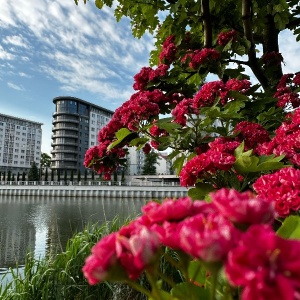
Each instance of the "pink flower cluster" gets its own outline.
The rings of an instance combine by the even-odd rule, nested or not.
[[[282,54],[278,52],[272,51],[273,52],[268,52],[264,53],[264,54],[261,58],[264,64],[268,66],[269,65],[279,65],[283,62],[283,58]]]
[[[111,141],[107,141],[102,143],[87,150],[84,160],[84,166],[87,168],[92,168],[99,174],[103,174],[105,180],[110,180],[110,174],[117,169],[118,162],[117,164],[118,159],[126,157],[126,151],[122,148],[115,148],[111,150],[107,149]]]
[[[234,100],[228,96],[228,91],[237,91],[244,94],[250,88],[251,84],[248,80],[239,80],[234,78],[229,80],[225,84],[222,80],[214,81],[210,82],[203,85],[198,93],[194,97],[193,105],[194,109],[213,105],[217,99],[220,99],[221,104],[224,105],[229,101]]]
[[[204,48],[200,50],[196,50],[192,53],[188,53],[186,58],[190,56],[190,60],[189,67],[195,70],[200,66],[207,63],[211,64],[211,63],[220,59],[220,53],[216,50],[212,48]],[[185,60],[184,58],[183,61]]]
[[[271,174],[264,175],[257,179],[253,186],[253,187],[257,194],[260,199],[265,199],[265,200],[275,204],[275,209],[277,213],[280,217],[285,217],[289,215],[294,212],[298,212],[300,208],[300,170],[297,170],[291,167],[287,167]]]
[[[235,126],[234,133],[238,133],[238,134],[235,139],[240,142],[244,141],[245,143],[245,150],[253,149],[255,154],[256,150],[256,147],[258,147],[262,144],[270,141],[270,139],[268,131],[259,124],[251,122],[246,121],[242,121]]]
[[[86,260],[86,262],[83,268],[83,273],[91,285],[106,280],[119,280],[129,278],[134,280],[138,278],[145,268],[153,262],[160,244],[157,233],[155,231],[151,231],[147,224],[143,224],[143,221],[138,219],[130,224],[121,228],[119,232],[112,233],[100,240],[92,249],[92,254]]]
[[[236,160],[233,154],[234,150],[241,143],[224,138],[218,138],[213,142],[209,144],[209,150],[196,156],[187,162],[180,172],[180,184],[183,186],[192,186],[196,183],[197,179],[203,178],[208,174],[213,174],[220,170],[227,171],[231,169]]]
[[[295,256],[299,250],[300,242],[287,241],[276,236],[267,224],[271,224],[274,219],[274,207],[270,202],[257,198],[250,192],[240,193],[234,190],[222,189],[210,195],[213,202],[209,203],[199,200],[193,201],[188,197],[184,197],[177,200],[167,198],[160,203],[152,200],[142,208],[143,215],[122,228],[117,232],[106,236],[93,247],[91,255],[87,259],[82,271],[91,285],[106,280],[137,279],[144,270],[151,268],[152,272],[155,261],[159,259],[158,255],[161,245],[186,252],[193,259],[200,259],[208,264],[223,263],[231,284],[244,287],[243,294],[243,299],[278,299],[276,298],[263,298],[262,294],[269,293],[270,284],[277,284],[280,291],[279,280],[285,283],[290,289],[288,293],[292,294],[299,286],[299,258]],[[248,293],[255,293],[256,298],[247,298]],[[291,262],[296,262],[295,266]]]
[[[278,106],[283,108],[289,105],[290,105],[294,108],[296,108],[300,106],[300,100],[299,95],[296,89],[300,88],[300,73],[296,73],[298,74],[287,74],[283,75],[277,87],[277,91],[274,95],[274,97],[278,99],[277,106]]]
[[[152,67],[143,67],[139,73],[134,76],[134,81],[135,81],[133,86],[134,90],[144,90],[148,83],[158,78],[163,77],[166,75],[167,71],[169,68],[169,66],[165,64],[161,64],[155,69],[150,68]]]
[[[221,32],[218,36],[218,41],[217,41],[219,45],[224,46],[226,46],[230,41],[234,41],[236,39],[237,33],[235,30],[231,30],[226,32]]]
[[[184,99],[176,105],[176,106],[172,111],[172,115],[174,118],[174,122],[175,122],[185,127],[187,119],[186,115],[198,114],[198,110],[194,109],[193,106],[193,99],[190,98],[186,99],[187,98]]]
[[[299,259],[300,244],[300,240],[287,240],[277,236],[270,226],[266,225],[252,225],[245,234],[243,234],[239,243],[236,247],[229,252],[227,261],[225,265],[225,272],[232,286],[242,286],[242,300],[267,299],[282,300],[280,299],[290,300],[299,299],[300,287],[300,257]]]
[[[276,156],[285,155],[285,158],[292,162],[292,163],[300,167],[300,139],[299,141],[300,133],[300,109],[298,108],[292,113],[287,116],[286,121],[282,123],[282,124],[279,128],[275,130],[275,136],[268,142],[263,143],[257,147],[257,151],[259,155],[266,155],[275,154]]]
[[[172,35],[168,37],[163,44],[162,50],[159,56],[160,63],[164,63],[169,65],[176,59],[177,49],[177,48],[174,42],[175,42],[175,36]]]

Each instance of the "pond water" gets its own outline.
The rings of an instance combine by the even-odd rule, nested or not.
[[[145,203],[147,199],[110,199],[88,198],[68,198],[24,197],[0,197],[0,275],[6,273],[10,267],[14,268],[18,264],[19,268],[24,265],[26,253],[29,251],[33,252],[36,258],[43,257],[47,251],[55,253],[64,249],[68,239],[76,232],[80,231],[89,223],[102,223],[107,220],[112,220],[115,216],[119,217],[121,221],[129,217],[134,217],[140,213],[140,209]]]

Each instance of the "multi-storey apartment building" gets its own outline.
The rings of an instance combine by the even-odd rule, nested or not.
[[[42,129],[41,130],[42,123],[37,122],[3,114],[0,114],[0,172],[6,172],[10,171],[15,174],[29,170],[34,161],[39,168],[40,163],[41,151]]]
[[[66,171],[70,173],[72,171],[81,170],[83,173],[85,169],[83,163],[86,150],[91,147],[97,145],[97,141],[98,131],[106,125],[110,120],[114,112],[104,108],[74,97],[64,96],[53,98],[53,102],[55,105],[55,111],[53,115],[52,140],[52,153],[51,168],[62,172]]]

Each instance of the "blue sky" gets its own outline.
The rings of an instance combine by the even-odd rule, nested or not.
[[[129,21],[125,19],[117,23],[113,15],[113,10],[108,8],[99,11],[94,5],[94,1],[89,1],[85,6],[82,0],[77,7],[73,0],[32,0],[28,1],[10,0],[1,2],[0,17],[0,101],[1,113],[24,118],[44,123],[43,130],[42,152],[51,153],[51,144],[52,114],[54,110],[53,98],[61,95],[77,97],[109,109],[114,110],[130,97],[132,93],[133,76],[144,66],[148,65],[149,54],[154,44],[153,38],[149,34],[140,39],[132,38]]]
[[[53,98],[59,96],[74,96],[109,109],[114,110],[130,97],[132,93],[133,76],[144,66],[148,66],[148,57],[154,43],[153,39],[149,34],[140,39],[134,39],[131,34],[129,21],[125,19],[117,23],[113,15],[113,10],[108,8],[99,11],[92,0],[85,5],[82,0],[77,7],[73,0],[32,0],[28,1],[10,0],[3,0],[0,9],[0,103],[1,113],[24,118],[44,123],[43,130],[42,152],[51,153],[51,143],[52,114],[54,110]],[[295,72],[300,70],[300,61],[298,57],[300,50],[300,46],[295,44],[295,39],[289,32],[285,32],[280,36],[281,50],[285,60],[284,72]]]

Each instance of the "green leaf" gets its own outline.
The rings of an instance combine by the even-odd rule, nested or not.
[[[237,158],[241,156],[244,151],[244,140],[234,151],[234,156]]]
[[[193,300],[206,299],[210,299],[210,290],[206,289],[202,287],[185,282],[176,285],[171,291],[172,296],[174,296],[178,299],[183,300]]]
[[[259,171],[257,169],[257,165],[259,161],[258,157],[254,156],[240,156],[236,161],[234,164],[234,166],[235,170],[239,173],[244,173],[255,172]]]
[[[135,138],[137,139],[133,139],[130,143],[130,146],[138,146],[143,145],[148,142],[149,139],[147,138]]]
[[[195,188],[193,188],[189,189],[188,194],[188,196],[192,198],[194,200],[201,200],[205,198],[210,192],[214,190],[213,186],[212,185],[207,183],[203,183],[199,182],[200,183],[196,183]]]
[[[280,228],[278,229],[277,234],[282,237],[288,239],[300,239],[300,217],[298,216],[293,216],[293,215],[286,218]]]
[[[173,167],[176,171],[176,175],[178,176],[183,166],[185,159],[186,159],[185,156],[181,156],[177,158],[173,163]]]
[[[110,150],[120,143],[128,136],[132,133],[131,131],[126,128],[122,128],[118,131],[117,131],[115,135],[116,135],[117,140],[113,142],[109,145],[107,149]]]
[[[170,133],[174,132],[175,129],[181,128],[181,125],[178,124],[174,122],[170,123],[172,122],[166,122],[162,123],[159,123],[158,126],[160,129],[163,129]]]
[[[196,260],[192,260],[194,261],[190,261],[188,268],[188,275],[190,279],[194,282],[196,282],[202,285],[204,285],[206,281],[207,275],[206,269],[202,266],[200,262]]]

